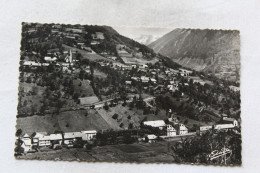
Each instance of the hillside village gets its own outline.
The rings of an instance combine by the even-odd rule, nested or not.
[[[42,148],[50,148],[54,150],[64,147],[89,148],[97,146],[139,143],[155,143],[159,141],[170,141],[176,138],[182,139],[204,134],[208,131],[227,132],[232,131],[240,135],[240,91],[234,82],[218,79],[204,73],[185,68],[171,61],[167,57],[154,53],[152,49],[125,37],[120,35],[110,27],[104,26],[46,24],[24,23],[22,29],[18,115],[17,132],[17,154],[32,152],[36,152]]]

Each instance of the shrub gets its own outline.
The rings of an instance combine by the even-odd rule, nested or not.
[[[115,113],[112,117],[113,119],[117,119],[118,118],[118,114]]]

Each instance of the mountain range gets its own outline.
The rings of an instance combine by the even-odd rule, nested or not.
[[[239,76],[240,68],[240,42],[239,31],[233,30],[211,30],[207,29],[203,30],[195,29],[175,29],[147,46],[152,49],[157,53],[169,57],[173,61],[185,67],[199,71],[207,72],[205,73],[210,74],[214,74],[215,76],[229,80],[238,80]]]

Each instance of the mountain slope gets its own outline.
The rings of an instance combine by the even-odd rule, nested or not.
[[[149,45],[147,45],[156,52],[168,57],[172,60],[184,66],[198,71],[202,71],[212,73],[221,78],[224,78],[234,80],[239,76],[240,62],[240,44],[239,31],[210,30],[184,29],[175,29],[157,40]]]

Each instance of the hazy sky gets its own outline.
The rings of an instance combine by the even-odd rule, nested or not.
[[[119,32],[119,34],[126,36],[130,38],[134,39],[142,35],[153,35],[153,36],[158,38],[174,29],[172,28],[167,28],[149,27],[130,27],[124,26],[126,27],[113,27],[115,30]]]

